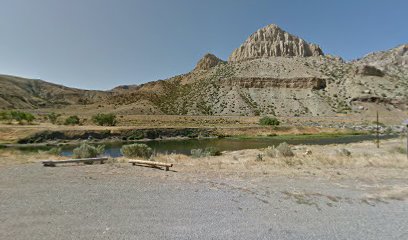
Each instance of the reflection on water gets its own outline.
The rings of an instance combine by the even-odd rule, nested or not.
[[[375,140],[375,135],[355,135],[353,136],[329,137],[322,138],[298,139],[284,139],[271,137],[269,138],[259,138],[241,139],[233,138],[211,139],[207,139],[167,140],[139,142],[137,142],[146,144],[158,153],[178,153],[190,155],[191,149],[211,147],[215,147],[221,151],[230,151],[246,149],[252,149],[265,148],[269,146],[275,146],[282,142],[286,142],[292,145],[308,144],[319,145],[347,143],[357,142],[367,140]],[[106,148],[105,154],[112,157],[116,157],[121,156],[120,149],[124,143],[113,143],[105,144]],[[63,149],[62,155],[67,156],[71,156],[73,147]],[[393,136],[382,136],[382,139],[390,138]]]

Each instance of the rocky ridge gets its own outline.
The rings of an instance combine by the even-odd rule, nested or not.
[[[384,51],[377,52],[371,53],[367,55],[360,59],[352,62],[359,65],[367,65],[372,66],[390,75],[394,75],[400,78],[408,79],[408,44],[404,44],[395,48]]]
[[[220,63],[221,63],[225,62],[223,61],[214,55],[209,53],[208,53],[201,59],[200,59],[195,68],[195,70],[208,70],[213,67],[214,67]]]
[[[229,59],[230,62],[242,61],[262,57],[276,57],[280,56],[287,57],[293,57],[297,56],[299,57],[320,56],[324,55],[323,52],[318,45],[308,43],[304,40],[298,37],[288,33],[283,30],[276,25],[272,24],[260,29],[251,35],[240,47],[233,51]]]

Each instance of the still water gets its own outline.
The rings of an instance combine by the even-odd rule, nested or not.
[[[177,153],[190,155],[192,149],[214,147],[222,151],[230,151],[246,149],[254,149],[265,148],[269,146],[276,146],[283,142],[286,142],[292,145],[307,145],[305,144],[321,145],[358,142],[368,140],[375,140],[376,136],[372,135],[353,135],[351,136],[345,136],[313,138],[291,139],[285,139],[272,137],[264,138],[255,138],[241,139],[237,138],[205,139],[168,140],[137,142],[146,144],[158,153]],[[121,156],[120,150],[121,146],[128,143],[119,142],[121,143],[109,143],[105,144],[105,155],[113,157],[117,157]],[[62,155],[65,156],[72,156],[72,150],[76,146],[71,146],[69,147],[63,148]],[[391,138],[394,136],[381,136],[381,139]]]

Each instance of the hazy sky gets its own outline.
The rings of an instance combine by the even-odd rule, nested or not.
[[[248,36],[259,28],[272,23],[278,24],[281,28],[306,40],[320,45],[324,52],[340,56],[348,60],[360,57],[372,51],[385,50],[408,42],[408,0],[307,0],[290,1],[258,0],[80,0],[0,0],[0,73],[41,79],[73,87],[92,89],[110,89],[117,85],[141,83],[154,80],[163,79],[190,71],[205,53],[210,52],[225,60]]]

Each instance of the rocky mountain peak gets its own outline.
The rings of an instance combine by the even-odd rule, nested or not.
[[[235,49],[229,58],[230,62],[240,61],[258,58],[275,57],[280,56],[287,57],[298,56],[302,57],[317,56],[323,55],[323,52],[318,45],[309,43],[302,39],[286,32],[276,25],[275,24],[271,24],[258,30],[249,37],[239,48]]]
[[[386,73],[397,76],[408,80],[408,44],[404,44],[397,47],[384,51],[377,52],[371,53],[367,55],[360,59],[359,59],[352,62],[361,65],[367,65],[372,66]]]
[[[207,70],[213,67],[214,67],[220,63],[225,61],[223,61],[214,55],[210,53],[208,53],[202,57],[198,62],[195,68],[195,70]]]

